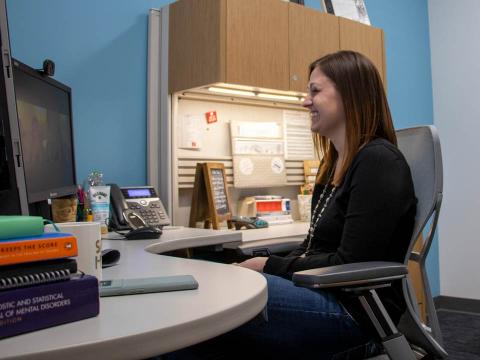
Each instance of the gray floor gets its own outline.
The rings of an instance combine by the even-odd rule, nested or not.
[[[480,360],[480,314],[452,311],[440,309],[437,311],[443,336],[446,350],[449,354],[449,360]]]

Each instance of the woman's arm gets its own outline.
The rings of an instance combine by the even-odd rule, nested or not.
[[[308,244],[307,237],[298,247],[289,253],[286,257],[296,257],[302,255],[306,251]]]

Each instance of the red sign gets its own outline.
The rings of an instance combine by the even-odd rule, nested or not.
[[[218,121],[217,116],[217,115],[216,111],[210,111],[205,113],[207,123],[213,123]]]

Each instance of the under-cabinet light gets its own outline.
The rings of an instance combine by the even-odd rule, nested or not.
[[[238,90],[234,89],[230,89],[215,87],[209,87],[208,90],[212,92],[222,93],[227,94],[237,95],[248,96],[255,96],[255,93],[250,91]]]
[[[284,100],[295,101],[299,101],[299,98],[295,96],[282,95],[274,94],[262,93],[258,93],[257,96],[261,98],[271,99],[278,100]]]

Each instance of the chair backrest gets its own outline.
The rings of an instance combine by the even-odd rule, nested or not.
[[[419,263],[420,267],[425,296],[427,315],[427,330],[422,325],[415,310],[417,306],[413,303],[415,298],[412,294],[411,286],[406,280],[403,287],[406,298],[408,311],[402,319],[404,324],[400,330],[404,333],[407,338],[423,348],[441,358],[447,355],[441,346],[442,342],[441,333],[425,268],[425,261],[433,239],[438,219],[442,199],[443,183],[443,172],[440,142],[435,126],[420,126],[396,131],[399,150],[400,149],[410,167],[417,201],[417,210],[413,232],[408,251],[404,261],[407,266],[409,259]],[[430,225],[430,231],[424,239],[422,248],[418,251],[413,251],[416,240],[428,224]]]
[[[416,240],[425,227],[428,221],[434,213],[438,213],[440,209],[443,187],[443,175],[442,160],[440,142],[435,126],[422,126],[397,130],[396,135],[397,135],[398,147],[403,154],[410,167],[416,196],[418,201],[415,223],[410,244],[410,247],[404,262],[406,265],[410,257],[411,253]],[[426,238],[424,243],[426,248],[426,252],[428,252],[432,238]]]

